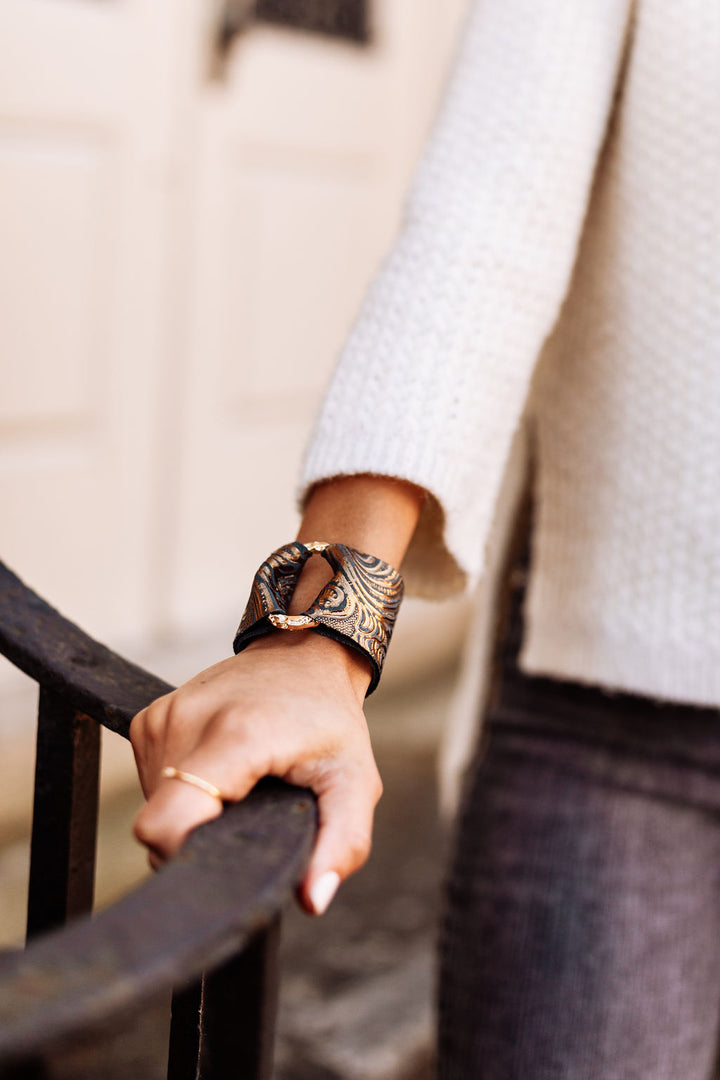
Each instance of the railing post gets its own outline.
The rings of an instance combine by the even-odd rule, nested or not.
[[[72,708],[56,692],[40,687],[27,928],[28,937],[51,929],[91,909],[93,901],[99,781],[100,724]]]
[[[201,1007],[199,1080],[271,1080],[274,1035],[278,993],[278,953],[280,934],[280,918],[276,917],[270,925],[254,937],[243,952],[204,978]]]
[[[174,992],[172,998],[167,1080],[197,1080],[197,1069],[199,1050],[200,1024],[200,1016],[202,993],[202,980],[198,980],[188,987]]]
[[[274,1036],[278,994],[278,951],[280,935],[280,919],[278,915],[267,928],[254,936],[243,952],[203,978],[202,983],[174,996],[168,1080],[271,1080]],[[192,1056],[188,1060],[188,1051],[192,1048]]]
[[[51,1080],[50,1073],[46,1064],[42,1059],[35,1058],[24,1062],[20,1062],[14,1065],[0,1066],[0,1076],[1,1080]]]

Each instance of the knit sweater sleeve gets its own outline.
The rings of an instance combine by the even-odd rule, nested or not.
[[[427,489],[430,494],[403,567],[409,591],[424,595],[446,595],[476,581],[483,568],[484,549],[509,450],[526,402],[533,370],[567,290],[598,154],[609,118],[629,18],[630,0],[472,0],[438,114],[408,192],[398,236],[372,282],[340,356],[306,453],[298,490],[301,506],[316,482],[337,475],[371,473],[405,478]]]

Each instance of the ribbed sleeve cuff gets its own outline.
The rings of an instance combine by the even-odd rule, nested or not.
[[[408,481],[426,489],[428,494],[402,567],[407,594],[432,599],[440,599],[459,593],[476,582],[482,572],[482,545],[479,537],[469,550],[460,537],[453,534],[442,500],[442,484],[435,465],[420,454],[412,461],[381,439],[375,448],[364,447],[362,454],[353,455],[352,446],[331,436],[325,437],[321,435],[313,441],[300,478],[298,501],[302,510],[313,488],[318,482],[335,477],[359,474],[375,474]]]

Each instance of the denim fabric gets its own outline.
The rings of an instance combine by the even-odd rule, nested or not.
[[[720,714],[713,710],[656,703],[630,695],[609,695],[598,689],[524,676],[506,670],[498,702],[489,715],[460,820],[441,940],[439,1080],[710,1080],[717,1076],[720,999]]]

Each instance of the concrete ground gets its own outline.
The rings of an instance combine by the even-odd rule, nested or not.
[[[368,713],[385,792],[377,813],[374,851],[366,868],[343,887],[327,915],[316,921],[291,908],[283,924],[281,1004],[277,1045],[276,1080],[429,1080],[432,1074],[434,943],[440,885],[447,841],[436,808],[435,751],[452,683],[450,671],[421,684],[394,689],[369,702]],[[151,1006],[141,1021],[120,1032],[112,1047],[89,1046],[57,1063],[55,1080],[96,1080],[100,1053],[104,1080],[131,1075],[140,1080],[161,1080],[167,1035],[167,1001]],[[106,771],[111,777],[101,815],[97,892],[102,905],[131,887],[146,873],[143,854],[130,838],[129,826],[140,799],[139,790],[112,758],[129,750],[113,740]],[[20,939],[27,877],[27,843],[11,830],[0,850],[0,892],[3,898],[0,937],[7,942]]]
[[[345,885],[327,915],[318,922],[291,910],[286,921],[283,954],[284,985],[278,1045],[278,1080],[417,1080],[430,1076],[433,1022],[434,946],[444,839],[435,809],[433,753],[383,750],[378,754],[387,792],[377,816],[374,852],[366,868]]]

